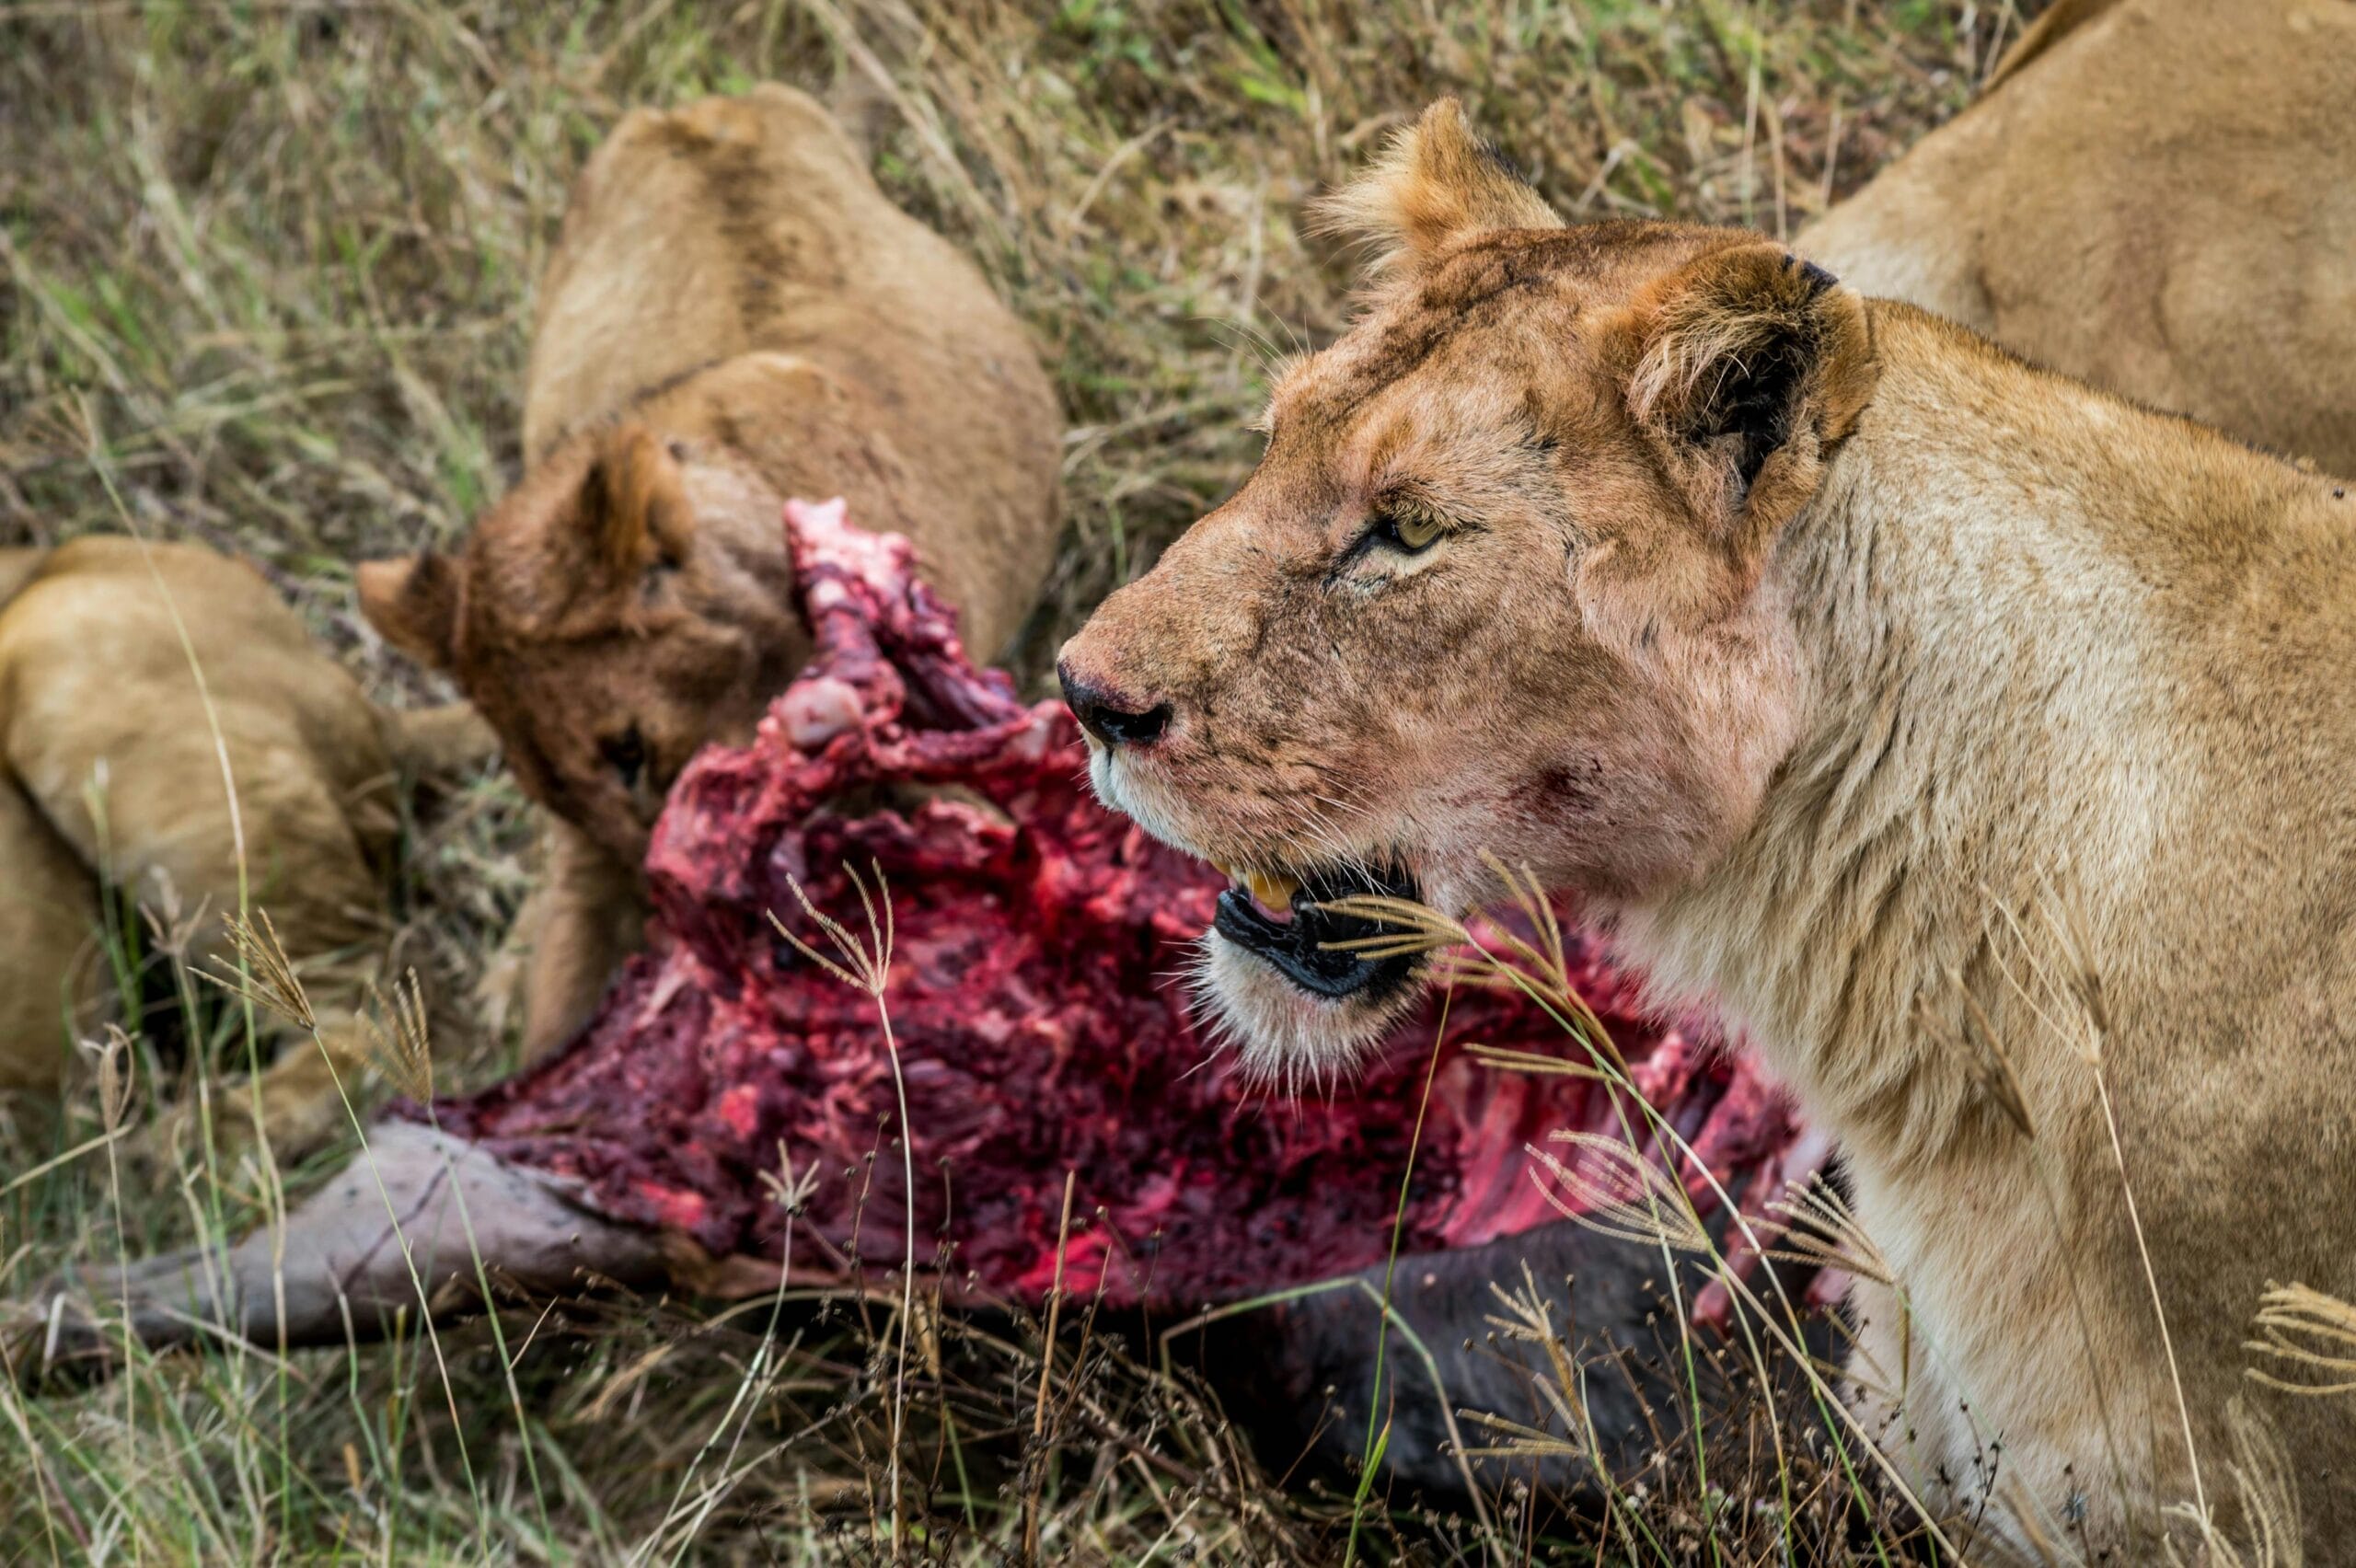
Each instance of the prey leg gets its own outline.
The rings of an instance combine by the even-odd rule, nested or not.
[[[601,1279],[627,1286],[654,1284],[665,1276],[655,1234],[602,1218],[579,1206],[558,1181],[508,1163],[475,1145],[417,1124],[386,1121],[369,1128],[368,1147],[327,1185],[291,1211],[283,1228],[263,1227],[232,1246],[200,1247],[126,1264],[86,1265],[52,1280],[16,1314],[1,1344],[18,1379],[76,1366],[98,1372],[122,1349],[125,1314],[133,1337],[156,1349],[217,1336],[293,1347],[381,1337],[404,1312],[410,1322],[481,1309],[480,1277],[542,1294],[572,1294]]]

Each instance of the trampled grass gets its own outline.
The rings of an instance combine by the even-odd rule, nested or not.
[[[1070,0],[1062,6],[838,0],[596,5],[0,0],[0,545],[124,528],[205,540],[256,559],[375,692],[395,702],[437,695],[353,611],[357,559],[455,538],[514,478],[531,294],[575,168],[620,112],[779,77],[822,93],[874,139],[886,188],[974,253],[1034,329],[1065,401],[1068,538],[1041,614],[1011,657],[1034,680],[1062,631],[1242,477],[1271,356],[1331,336],[1344,320],[1353,259],[1301,233],[1302,209],[1433,95],[1454,91],[1566,213],[1667,213],[1788,231],[1956,108],[2033,4],[1966,0],[1504,0],[1459,7],[1413,0]],[[1707,1467],[1672,1444],[1601,1529],[1500,1488],[1487,1523],[1427,1520],[1407,1499],[1276,1485],[1186,1369],[1103,1334],[1085,1302],[1066,1302],[1048,1362],[1043,1323],[964,1319],[876,1292],[709,1310],[691,1303],[579,1304],[343,1353],[213,1348],[133,1365],[110,1386],[35,1400],[0,1392],[0,1556],[34,1562],[526,1561],[1003,1561],[1036,1542],[1053,1561],[1283,1562],[1366,1558],[1760,1562],[1898,1552],[1910,1527],[1877,1493],[1856,1525],[1842,1459],[1742,1412]],[[243,1229],[343,1155],[281,1171],[227,1157],[157,1162],[139,1136],[158,1116],[160,1036],[236,1068],[248,1021],[127,909],[113,923],[126,984],[152,1000],[139,1039],[93,1053],[63,1125],[0,1162],[0,1297],[62,1266]],[[422,803],[405,845],[398,966],[419,972],[447,1088],[488,1080],[509,1059],[493,955],[531,876],[528,823],[512,784],[493,776]],[[1501,1332],[1545,1339],[1562,1325],[1540,1283],[1507,1281]],[[2269,1333],[2313,1334],[2292,1300]]]

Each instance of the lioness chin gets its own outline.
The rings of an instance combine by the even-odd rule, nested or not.
[[[2252,1397],[2296,1456],[2310,1561],[2356,1562],[2356,1425],[2343,1407],[2254,1389],[2242,1341],[2269,1280],[2356,1289],[2356,502],[2343,486],[2024,364],[1956,326],[1854,292],[1756,236],[1649,223],[1567,227],[1440,103],[1331,213],[1388,248],[1361,320],[1279,382],[1257,471],[1067,644],[1060,667],[1103,798],[1170,842],[1242,871],[1208,939],[1207,997],[1257,1059],[1281,1072],[1345,1062],[1416,990],[1410,960],[1369,961],[1332,945],[1370,929],[1325,907],[1340,893],[1390,891],[1460,914],[1496,895],[1488,852],[1585,901],[1674,998],[1710,998],[1842,1139],[1876,1265],[1855,1291],[1854,1402],[1910,1486],[1996,1556],[2048,1544],[2150,1562],[2172,1503],[2203,1500],[2235,1528],[2228,1402]]]

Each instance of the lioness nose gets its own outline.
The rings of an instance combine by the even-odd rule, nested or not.
[[[1149,744],[1160,737],[1167,726],[1172,711],[1167,702],[1143,709],[1127,707],[1111,691],[1075,676],[1068,663],[1058,665],[1058,675],[1065,699],[1081,727],[1105,745]]]

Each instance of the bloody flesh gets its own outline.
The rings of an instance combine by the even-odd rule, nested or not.
[[[715,1257],[779,1261],[790,1218],[767,1178],[815,1177],[792,1222],[793,1271],[823,1277],[899,1262],[907,1212],[893,1065],[875,1001],[783,940],[770,917],[825,955],[834,950],[795,890],[872,945],[850,867],[887,884],[892,959],[884,994],[913,1129],[918,1261],[965,1291],[1035,1302],[1055,1280],[1065,1174],[1076,1172],[1075,1220],[1062,1248],[1065,1287],[1124,1304],[1189,1309],[1351,1272],[1386,1255],[1412,1149],[1401,1250],[1428,1251],[1484,1243],[1555,1218],[1572,1193],[1536,1179],[1528,1147],[1564,1129],[1619,1130],[1622,1113],[1588,1078],[1492,1070],[1465,1054],[1472,1042],[1583,1060],[1560,1024],[1515,993],[1463,986],[1401,1032],[1354,1078],[1321,1097],[1285,1101],[1246,1083],[1189,1019],[1184,977],[1223,882],[1093,802],[1078,731],[1059,703],[1020,704],[1006,676],[969,663],[947,608],[915,577],[907,543],[848,527],[837,505],[788,507],[797,580],[818,652],[743,750],[710,750],[680,778],[653,840],[653,943],[619,977],[593,1022],[561,1054],[503,1085],[435,1108],[439,1122],[511,1159],[578,1181],[588,1203],[618,1218],[683,1232]],[[1591,941],[1573,943],[1572,971],[1646,1090],[1748,1208],[1773,1193],[1804,1143],[1785,1101],[1738,1055],[1645,1017],[1630,980]],[[1708,1207],[1707,1182],[1690,1166],[1680,1173]]]

